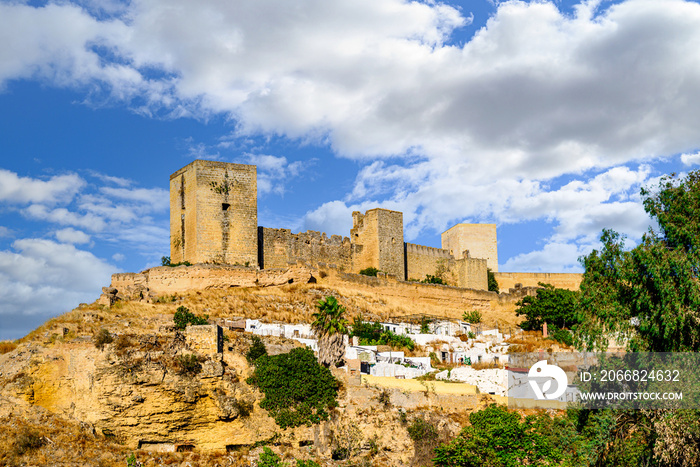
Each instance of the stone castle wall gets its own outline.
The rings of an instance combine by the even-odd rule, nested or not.
[[[409,280],[422,280],[426,278],[426,275],[435,275],[438,267],[443,266],[453,270],[454,266],[454,259],[447,250],[419,245],[410,243],[405,243],[406,278]]]
[[[301,262],[313,265],[320,263],[331,264],[342,270],[349,271],[352,267],[352,246],[349,238],[336,235],[329,237],[324,233],[310,231],[294,234],[288,229],[278,229],[259,227],[258,232],[259,264],[261,268],[285,268],[292,264]]]
[[[170,175],[170,204],[171,262],[176,263],[238,265],[266,270],[286,267],[300,262],[315,266],[321,263],[333,265],[340,270],[353,272],[372,267],[403,280],[410,279],[422,280],[443,270],[442,277],[448,284],[466,288],[487,290],[486,266],[498,272],[496,224],[458,224],[442,234],[442,249],[403,242],[403,213],[379,208],[369,210],[364,213],[354,212],[350,238],[310,231],[294,234],[291,230],[257,227],[257,175],[256,166],[197,160]],[[581,278],[574,275],[508,273],[499,277],[499,286],[506,291],[518,282],[525,286],[536,286],[538,282],[547,282],[559,287],[577,288]],[[207,271],[206,276],[211,279],[213,272]],[[236,273],[232,272],[232,280],[236,281]]]
[[[353,245],[353,271],[358,272],[363,269],[373,267],[402,279],[405,277],[403,230],[403,213],[382,209],[372,209],[363,214],[359,212],[353,212],[353,227],[351,231],[351,241]]]
[[[488,278],[487,269],[488,267],[486,259],[466,257],[455,261],[455,268],[457,273],[458,283],[461,287],[480,290],[488,290]]]
[[[311,272],[306,268],[299,266],[295,266],[283,269],[269,269],[261,270],[256,268],[228,265],[199,264],[191,266],[167,267],[155,267],[139,273],[117,273],[112,275],[111,286],[116,289],[120,299],[144,299],[166,294],[172,294],[216,288],[243,287],[259,287],[272,286],[295,283],[307,283],[312,280]]]
[[[441,234],[441,238],[442,248],[450,251],[455,258],[463,258],[463,251],[469,251],[470,258],[483,258],[487,260],[487,267],[494,272],[498,272],[497,239],[497,233],[496,224],[467,224],[463,223],[456,225]]]
[[[170,180],[171,236],[171,261],[176,262],[188,261],[193,264],[210,262],[256,266],[258,260],[257,235],[257,179],[256,166],[197,160],[171,175]]]
[[[505,292],[519,284],[523,287],[537,287],[539,283],[551,284],[555,287],[571,290],[578,290],[582,279],[582,274],[576,273],[512,273],[500,272],[494,274],[499,286],[499,290]]]

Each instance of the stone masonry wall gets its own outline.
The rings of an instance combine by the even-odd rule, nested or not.
[[[376,215],[372,215],[369,210],[365,215],[356,211],[352,213],[353,219],[353,226],[351,230],[351,242],[353,246],[353,261],[352,272],[358,272],[363,269],[371,267],[379,268],[379,252],[377,232],[377,219]]]
[[[454,259],[447,250],[430,247],[409,243],[405,243],[406,279],[411,280],[422,280],[426,278],[426,275],[435,275],[437,268],[442,264],[449,268],[453,267]]]
[[[379,250],[379,269],[400,279],[405,279],[404,239],[403,234],[403,213],[395,211],[380,209],[375,209],[378,219],[378,231],[377,231]]]
[[[499,286],[499,290],[504,291],[515,287],[515,284],[522,284],[523,287],[537,287],[540,282],[553,285],[554,287],[572,290],[578,290],[582,279],[582,274],[574,273],[512,273],[500,272],[494,274]]]
[[[256,266],[258,261],[257,234],[257,179],[256,166],[197,160],[171,175],[170,201],[171,205],[171,260],[175,262],[186,261],[193,263],[223,263]]]
[[[277,268],[285,268],[300,261],[312,265],[323,263],[335,266],[339,269],[349,271],[352,267],[352,247],[349,238],[334,235],[329,238],[325,233],[310,231],[294,234],[288,229],[278,229],[258,227],[259,266],[264,269]]]
[[[466,288],[480,290],[488,290],[487,260],[479,258],[463,257],[463,258],[455,261],[455,268],[457,273],[459,286]]]
[[[461,258],[465,250],[468,250],[471,258],[481,258],[487,260],[487,266],[494,272],[498,272],[497,237],[496,224],[466,224],[462,223],[456,225],[442,233],[441,240],[442,244],[442,248],[451,252],[455,258]]]
[[[403,228],[403,213],[378,208],[367,211],[364,215],[359,212],[353,212],[353,227],[351,231],[351,241],[353,245],[353,271],[357,272],[368,267],[374,267],[382,271],[395,276],[400,279],[405,279]]]
[[[260,287],[280,285],[294,283],[307,283],[313,279],[311,273],[307,268],[296,266],[283,269],[260,270],[256,268],[225,265],[199,264],[194,266],[164,267],[155,267],[139,273],[118,273],[112,275],[111,287],[116,288],[118,297],[124,299],[135,299],[151,297],[166,294],[174,294],[214,288],[245,287]]]

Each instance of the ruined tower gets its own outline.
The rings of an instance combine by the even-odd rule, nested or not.
[[[462,258],[465,251],[469,251],[470,258],[482,258],[487,260],[487,267],[494,272],[498,272],[498,268],[496,224],[468,224],[462,223],[454,226],[442,233],[441,238],[442,248],[449,251],[456,259]]]
[[[353,273],[369,267],[374,267],[386,273],[394,275],[401,280],[405,279],[404,245],[403,230],[403,214],[400,212],[377,208],[367,211],[364,215],[359,212],[353,212],[353,227],[351,231],[351,242],[353,246]]]
[[[256,166],[210,161],[196,160],[170,176],[170,223],[171,261],[175,263],[187,261],[191,263],[215,263],[257,266],[258,254],[257,203],[257,179]]]

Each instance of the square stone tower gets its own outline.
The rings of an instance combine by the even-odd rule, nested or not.
[[[404,240],[403,235],[403,214],[400,212],[377,208],[367,211],[364,215],[357,211],[353,213],[353,227],[351,231],[351,242],[353,246],[353,273],[369,267],[374,267],[383,272],[394,275],[401,280],[405,280]]]
[[[462,259],[464,250],[468,250],[471,258],[479,258],[487,260],[487,267],[494,272],[498,272],[497,246],[497,237],[496,224],[469,224],[461,223],[454,226],[442,233],[441,238],[442,248],[449,251],[457,259]]]
[[[258,255],[257,210],[257,177],[256,166],[201,160],[196,160],[170,176],[170,220],[171,262],[175,262],[235,264],[257,266]]]

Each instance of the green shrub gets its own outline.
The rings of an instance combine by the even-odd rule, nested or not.
[[[310,426],[328,418],[328,409],[338,406],[336,400],[339,384],[328,369],[319,364],[310,348],[294,348],[290,353],[271,356],[263,355],[257,359],[253,375],[248,379],[248,383],[257,386],[265,396],[259,405],[267,410],[281,428],[294,427],[302,425]]]
[[[437,439],[438,433],[434,426],[421,417],[416,417],[413,421],[407,428],[409,435],[413,441],[431,441]]]
[[[95,347],[101,351],[103,350],[105,345],[112,343],[114,339],[107,329],[103,328],[93,336],[93,340]]]
[[[189,266],[193,265],[191,263],[187,261],[175,263],[172,263],[171,260],[170,256],[163,256],[161,259],[161,265],[164,266],[175,267],[183,265],[185,266]]]
[[[353,321],[352,330],[350,334],[351,337],[356,336],[362,341],[374,341],[379,339],[384,330],[381,324],[377,322],[369,322],[363,321],[362,317],[358,316]]]
[[[435,448],[434,466],[463,466],[467,467],[488,466],[557,465],[578,466],[589,465],[578,458],[582,450],[581,437],[576,431],[574,424],[564,417],[551,417],[546,413],[531,415],[522,420],[519,414],[494,404],[469,416],[470,425],[462,429],[459,435],[449,443]]]
[[[258,463],[257,462],[258,467],[282,467],[286,464],[282,462],[281,458],[268,447],[264,447],[262,453],[260,453]]]
[[[563,329],[559,329],[555,328],[551,335],[551,339],[564,344],[568,346],[573,346],[573,337],[570,331]]]
[[[373,267],[367,267],[369,268],[362,269],[359,273],[359,274],[367,276],[371,276],[376,277],[379,271],[377,268]]]
[[[426,275],[425,279],[421,281],[422,283],[435,284],[445,285],[446,284],[442,278],[432,275]]]
[[[247,361],[252,364],[260,357],[267,354],[266,348],[260,337],[255,334],[252,338],[252,343],[246,355]]]
[[[180,355],[177,359],[178,373],[182,375],[192,376],[197,375],[202,369],[199,356],[192,354],[186,354],[184,355]]]
[[[183,306],[178,307],[173,319],[176,329],[183,330],[189,325],[204,325],[208,324],[208,315],[201,316],[197,316],[190,312],[189,309]]]
[[[473,311],[468,311],[463,313],[462,319],[466,322],[473,324],[477,324],[482,322],[482,316],[480,312],[476,310],[471,310]]]
[[[385,330],[379,322],[364,322],[361,317],[356,317],[353,322],[352,329],[350,336],[358,336],[361,345],[389,345],[393,347],[404,347],[414,351],[415,345],[413,340],[406,336],[396,334],[390,331]]]

